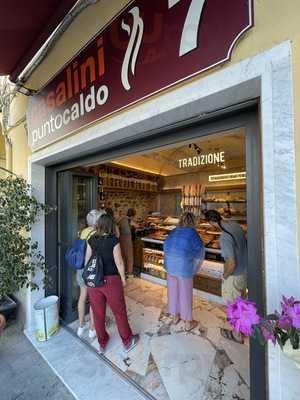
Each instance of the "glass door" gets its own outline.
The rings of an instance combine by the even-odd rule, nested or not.
[[[59,173],[58,178],[58,254],[59,276],[59,282],[60,310],[61,316],[65,322],[71,322],[77,318],[77,304],[79,293],[79,289],[76,282],[76,271],[69,267],[65,260],[65,253],[68,248],[78,236],[79,232],[85,227],[87,213],[92,209],[96,208],[97,192],[97,177],[87,174],[67,171]]]

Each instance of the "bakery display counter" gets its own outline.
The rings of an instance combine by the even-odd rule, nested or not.
[[[163,266],[164,266],[164,254],[162,250],[149,248],[144,248],[143,251],[143,261],[142,272],[146,273],[159,278],[162,279],[166,279],[166,273]]]
[[[219,237],[221,233],[219,230],[213,230],[209,224],[204,223],[197,226],[197,231],[201,237],[204,243],[207,253],[216,254],[221,254],[219,241]],[[170,227],[166,227],[160,226],[159,228],[155,229],[148,235],[141,239],[146,243],[163,244],[164,241],[172,229],[174,229],[177,226],[172,226],[171,230]]]
[[[224,265],[224,261],[221,255],[221,252],[219,239],[222,232],[218,229],[214,229],[211,225],[206,222],[202,222],[197,225],[197,231],[203,240],[205,247],[205,259],[201,268],[194,278],[194,288],[218,296],[222,296],[222,278]],[[144,245],[143,252],[143,259],[141,272],[164,280],[166,279],[166,272],[164,269],[164,260],[163,245],[164,241],[172,230],[176,227],[178,219],[169,217],[165,219],[160,216],[150,217],[151,221],[146,222],[151,226],[149,234],[140,238]],[[241,224],[242,228],[247,230],[247,224]]]

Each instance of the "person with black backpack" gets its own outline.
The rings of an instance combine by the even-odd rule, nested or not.
[[[106,303],[110,306],[115,318],[119,334],[122,340],[124,347],[124,351],[128,352],[136,346],[139,340],[139,334],[134,335],[129,325],[123,288],[126,284],[125,271],[124,263],[122,258],[119,240],[115,234],[114,219],[108,214],[103,214],[98,220],[96,233],[89,239],[87,245],[84,270],[82,275],[87,287],[89,297],[94,316],[95,326],[100,348],[99,349],[100,353],[104,353],[109,337],[105,327]]]

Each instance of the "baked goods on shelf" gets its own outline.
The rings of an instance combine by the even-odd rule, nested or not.
[[[209,245],[210,248],[216,249],[220,249],[220,245],[219,240],[213,240]]]
[[[202,234],[200,234],[201,237],[206,247],[214,238],[214,235],[210,235],[206,233]]]
[[[160,240],[164,241],[168,234],[168,232],[163,230],[162,230],[158,230],[152,233],[148,236],[146,237],[150,239]]]
[[[207,230],[207,231],[206,233],[210,235],[220,235],[223,233],[219,230],[215,230],[211,228],[212,229]]]

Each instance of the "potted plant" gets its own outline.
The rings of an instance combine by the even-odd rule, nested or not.
[[[238,332],[246,336],[252,337],[258,340],[262,344],[271,341],[275,346],[277,342],[285,355],[294,361],[297,367],[300,368],[300,302],[295,300],[293,297],[287,298],[282,295],[281,310],[263,317],[258,314],[255,303],[243,299],[239,297],[233,302],[228,305],[226,310],[228,319],[234,331]]]
[[[41,211],[45,210],[46,206],[38,201],[31,193],[31,188],[23,178],[10,174],[8,177],[0,179],[0,314],[3,314],[7,319],[16,313],[16,303],[11,296],[23,287],[30,287],[34,289],[38,287],[34,281],[34,277],[37,272],[41,270],[45,271],[44,259],[38,248],[38,243],[30,240],[29,233],[32,225],[36,220]]]

